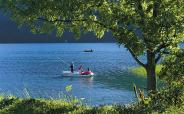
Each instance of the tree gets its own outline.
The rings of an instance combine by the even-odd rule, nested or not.
[[[145,68],[147,72],[147,90],[156,90],[156,77],[155,68],[163,53],[168,49],[177,47],[178,43],[184,40],[184,11],[184,0],[44,0],[40,1],[36,0],[1,0],[1,9],[7,14],[11,16],[12,20],[16,21],[20,26],[29,26],[31,31],[35,33],[45,33],[56,32],[56,36],[61,36],[64,30],[69,30],[75,33],[75,35],[79,37],[82,34],[89,32],[94,32],[97,37],[102,38],[105,32],[111,31],[113,35],[117,42],[127,48],[137,63]],[[147,62],[145,63],[141,61],[139,57],[144,54],[145,54],[147,58]]]

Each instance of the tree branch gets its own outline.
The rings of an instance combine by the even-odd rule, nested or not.
[[[143,8],[141,2],[141,0],[136,0],[137,5],[136,3],[135,7],[137,8],[137,13],[140,15],[141,19],[141,24],[144,24],[144,13]]]
[[[145,68],[146,68],[146,65],[140,61],[134,53],[130,48],[127,48],[131,54],[134,59],[135,59],[137,63]]]
[[[156,18],[158,14],[158,10],[161,3],[160,4],[161,0],[157,0],[154,2],[153,9],[153,18]]]
[[[155,54],[159,52],[160,52],[160,50],[169,46],[170,44],[163,43],[161,44],[157,47],[158,48],[154,50],[154,52]]]
[[[168,51],[165,50],[160,53],[162,53],[168,55],[172,55],[172,53]]]
[[[62,22],[66,23],[79,22],[92,22],[102,26],[103,27],[112,31],[116,31],[116,29],[112,27],[106,25],[101,22],[100,22],[96,20],[82,19],[73,19],[63,20],[61,19],[49,20],[45,18],[36,18],[39,20],[50,22]]]
[[[155,60],[155,63],[159,63],[158,62],[161,58],[161,54],[159,54]]]

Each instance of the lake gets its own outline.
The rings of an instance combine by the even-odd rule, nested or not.
[[[135,100],[135,97],[133,89],[133,83],[140,87],[145,87],[146,79],[136,76],[132,74],[128,71],[129,68],[137,66],[135,61],[130,54],[125,48],[121,47],[114,43],[49,43],[45,44],[0,44],[0,93],[4,93],[8,95],[14,95],[20,97],[25,97],[25,88],[31,97],[38,98],[59,98],[61,93],[65,91],[65,86],[72,85],[72,91],[68,93],[79,98],[85,98],[84,102],[90,105],[109,104],[115,103],[119,103],[126,104]],[[95,74],[93,78],[82,78],[62,77],[62,71],[69,70],[69,64],[73,61],[75,65],[75,69],[78,69],[78,66],[83,65],[84,69],[90,68]],[[91,53],[83,52],[86,49],[94,49],[94,52]]]

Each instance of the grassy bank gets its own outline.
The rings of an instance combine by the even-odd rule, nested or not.
[[[133,67],[135,68],[130,68],[129,71],[134,74],[138,76],[146,77],[146,72],[144,68],[142,67]],[[158,74],[161,70],[162,69],[162,65],[157,65],[156,68],[156,74]]]
[[[75,103],[69,102],[64,101],[66,100],[56,100],[36,99],[31,99],[33,98],[24,99],[13,97],[0,97],[0,114],[140,114],[153,113],[157,114],[157,112],[151,110],[147,110],[147,106],[146,108],[145,105],[140,105],[134,104],[126,106],[124,105],[107,105],[95,107],[83,105],[80,105]],[[180,109],[170,110],[170,107],[168,111],[170,112],[168,114],[173,111],[177,113],[179,112],[180,114],[181,110]]]
[[[127,107],[123,106],[113,106],[109,105],[105,106],[91,107],[93,106],[80,105],[62,100],[55,100],[37,99],[28,98],[30,99],[24,99],[13,97],[1,97],[0,102],[0,114],[118,114],[127,113],[131,113],[142,112],[137,108],[136,107],[132,108],[131,106]]]

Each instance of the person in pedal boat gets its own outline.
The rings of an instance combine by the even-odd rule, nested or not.
[[[70,65],[70,68],[72,74],[74,71],[74,64],[73,61]]]
[[[81,75],[89,75],[93,73],[91,71],[88,67],[88,71],[82,72]]]

